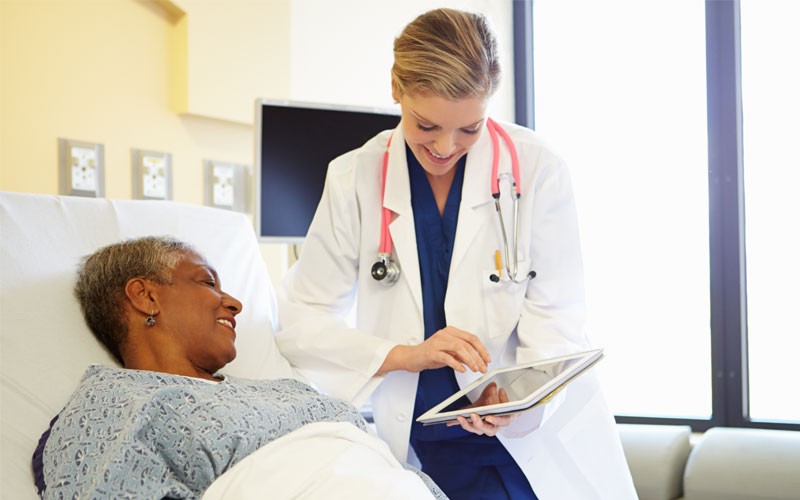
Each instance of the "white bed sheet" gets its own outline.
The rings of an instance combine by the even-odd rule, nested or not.
[[[307,425],[262,447],[215,480],[203,496],[204,500],[236,499],[240,500],[263,499],[406,499],[413,500],[434,498],[421,478],[413,472],[405,469],[394,457],[385,443],[378,438],[358,429],[350,423],[336,422],[320,422]]]

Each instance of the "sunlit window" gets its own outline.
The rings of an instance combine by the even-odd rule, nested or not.
[[[605,346],[608,358],[600,365],[607,396],[615,414],[627,415],[709,418],[711,411],[708,196],[704,2],[696,1],[642,2],[638,0],[535,0],[534,11],[535,128],[565,158],[571,170],[579,214],[586,274],[587,298],[590,310],[589,332],[595,344]]]
[[[797,146],[800,136],[800,29],[800,2],[793,0],[741,0],[741,37],[744,174],[749,362],[749,387],[750,415],[753,420],[800,421],[800,399],[797,395],[800,379],[796,357],[800,347],[800,218],[800,157]]]

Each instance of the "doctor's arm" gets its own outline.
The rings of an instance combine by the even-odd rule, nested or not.
[[[383,375],[391,371],[402,370],[415,373],[428,369],[434,369],[448,366],[459,372],[463,373],[468,369],[473,371],[485,373],[491,358],[488,350],[478,337],[470,333],[451,326],[447,326],[419,344],[410,346],[406,345],[397,345],[390,350],[376,375]]]
[[[395,343],[350,327],[345,318],[355,302],[359,262],[359,243],[361,226],[352,161],[345,156],[333,162],[329,168],[324,191],[307,236],[298,262],[287,272],[277,290],[280,327],[276,335],[277,345],[284,355],[299,372],[324,392],[359,404],[379,382],[374,376]]]

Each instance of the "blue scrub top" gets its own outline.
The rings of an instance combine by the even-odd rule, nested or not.
[[[422,465],[422,470],[431,476],[449,497],[455,499],[517,499],[536,498],[526,478],[517,464],[496,437],[479,436],[464,430],[459,426],[448,427],[444,424],[425,426],[416,422],[416,418],[457,391],[459,387],[452,368],[425,370],[420,373],[414,409],[414,421],[411,431],[411,444]],[[441,216],[425,172],[410,149],[406,144],[406,154],[410,180],[411,200],[414,218],[422,291],[424,330],[426,339],[447,325],[444,308],[450,265],[456,230],[466,161],[466,155],[459,160],[451,187]],[[464,397],[464,406],[471,403]]]

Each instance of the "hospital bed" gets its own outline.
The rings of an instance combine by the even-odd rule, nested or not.
[[[63,406],[76,386],[87,366],[93,363],[115,364],[114,360],[93,337],[84,323],[79,306],[72,292],[78,260],[101,246],[123,239],[147,235],[171,235],[195,245],[218,271],[226,290],[243,302],[243,311],[237,318],[237,359],[223,370],[228,374],[250,378],[294,377],[292,369],[276,348],[273,338],[276,316],[273,290],[251,222],[244,214],[205,207],[170,202],[97,199],[0,192],[0,369],[2,373],[0,399],[0,496],[4,499],[24,500],[37,498],[31,468],[31,457],[40,435]],[[286,476],[286,483],[302,484],[305,473],[298,470]],[[374,479],[357,471],[365,481]],[[259,464],[249,463],[257,471]]]

